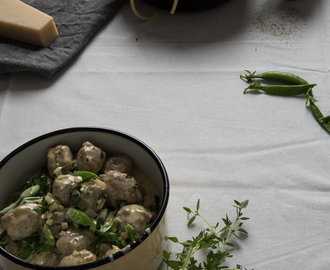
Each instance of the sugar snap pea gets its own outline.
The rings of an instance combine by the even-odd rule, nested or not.
[[[11,210],[15,208],[22,203],[23,199],[28,197],[31,196],[37,195],[40,189],[40,187],[39,185],[35,185],[35,186],[30,187],[25,190],[21,193],[19,197],[16,201],[12,203],[8,206],[4,208],[4,209],[0,211],[0,214],[5,214],[9,212]]]
[[[32,186],[27,189],[21,193],[20,197],[24,198],[25,197],[33,196],[38,194],[40,190],[40,186],[38,184],[33,186]]]
[[[248,81],[252,81],[252,79],[264,79],[280,81],[288,82],[294,84],[301,85],[308,84],[308,82],[302,78],[294,74],[285,72],[274,71],[270,71],[258,74],[256,74],[256,71],[252,72],[248,71],[250,70],[244,70],[248,73],[244,75],[240,75],[240,78],[245,79]]]
[[[68,208],[67,212],[66,213],[67,217],[75,223],[80,224],[85,226],[89,226],[94,227],[96,226],[92,219],[86,214],[84,212],[74,208]]]
[[[139,237],[140,236],[139,233],[137,233],[134,227],[129,224],[127,224],[126,226],[125,224],[125,229],[129,236],[130,241],[132,242],[136,241]]]
[[[330,123],[330,115],[323,117],[320,119],[321,121],[326,123]]]
[[[291,96],[306,94],[308,90],[313,88],[317,84],[313,84],[293,85],[263,85],[262,86],[260,82],[255,82],[247,87],[244,91],[245,94],[248,90],[253,90],[259,92],[261,90],[267,93],[276,95]]]
[[[114,221],[115,215],[113,213],[109,213],[105,220],[103,225],[99,229],[101,233],[105,233],[109,231],[114,232],[116,232],[115,228],[113,228],[113,223],[114,225],[113,219]]]
[[[103,233],[99,231],[96,231],[97,234],[101,237],[102,237],[102,239],[112,242],[117,242],[119,239],[119,235],[113,232],[107,232]]]
[[[29,256],[33,254],[34,251],[32,247],[28,245],[29,246],[25,246],[22,250],[18,257],[19,258],[23,260],[26,260]]]
[[[45,224],[44,229],[44,252],[53,252],[53,250],[55,246],[55,240],[54,236],[52,232],[47,224]]]
[[[322,113],[318,107],[315,103],[316,101],[313,97],[313,96],[309,94],[309,91],[306,96],[307,96],[307,104],[309,101],[310,107],[314,117],[318,123],[319,123],[322,128],[330,134],[330,124],[322,120],[324,117]]]
[[[103,226],[106,219],[108,215],[109,211],[107,208],[105,208],[101,210],[96,218],[96,225],[97,229],[101,228],[101,226]]]

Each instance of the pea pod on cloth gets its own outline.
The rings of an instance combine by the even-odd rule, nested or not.
[[[274,71],[270,71],[258,74],[254,74],[256,73],[256,71],[252,72],[245,70],[248,73],[244,75],[240,75],[240,78],[245,79],[248,81],[252,81],[252,79],[264,79],[282,81],[288,82],[294,84],[301,85],[308,84],[308,82],[302,78],[294,74],[285,72]]]
[[[314,117],[319,124],[320,124],[322,128],[330,134],[330,124],[322,119],[324,119],[325,118],[320,110],[315,103],[316,101],[308,92],[307,95],[307,104],[309,101],[310,107]]]
[[[248,90],[251,90],[259,92],[261,90],[267,93],[275,95],[292,96],[300,95],[305,94],[317,84],[313,84],[293,85],[263,85],[262,86],[260,82],[256,82],[254,83],[249,85],[244,91],[245,94]]]

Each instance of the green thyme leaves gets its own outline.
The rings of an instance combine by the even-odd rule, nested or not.
[[[246,269],[240,265],[236,265],[236,268],[228,268],[227,266],[223,266],[227,258],[231,258],[232,256],[226,248],[228,247],[233,248],[234,244],[231,240],[233,236],[239,239],[242,234],[247,235],[248,234],[246,230],[242,228],[244,221],[250,218],[243,216],[242,210],[248,206],[249,201],[247,200],[240,202],[234,199],[234,206],[236,209],[236,217],[233,221],[229,219],[228,215],[215,225],[213,227],[200,213],[200,200],[198,200],[196,206],[196,210],[194,211],[187,207],[183,207],[188,216],[188,220],[187,227],[191,226],[198,219],[202,219],[207,225],[206,229],[201,231],[197,236],[183,242],[179,241],[177,237],[165,237],[165,241],[171,241],[174,245],[173,249],[168,253],[165,249],[163,252],[163,257],[168,269],[179,270],[197,270],[210,269],[208,270],[224,269],[241,270]],[[196,252],[205,251],[204,261],[202,261],[195,259]],[[175,252],[179,249],[182,251]],[[221,227],[220,224],[224,224]]]

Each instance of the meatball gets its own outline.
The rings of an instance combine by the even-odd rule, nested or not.
[[[95,236],[93,232],[88,230],[70,229],[71,230],[64,231],[61,233],[59,238],[56,244],[56,246],[61,254],[65,256],[71,255],[74,251],[80,251],[85,249],[90,250],[92,249],[94,244]]]
[[[96,182],[92,180],[86,185],[82,185],[82,189],[83,189],[87,192],[81,194],[79,197],[78,204],[78,208],[82,210],[88,214],[91,213],[96,213],[98,212],[97,205],[99,199],[103,191],[102,187],[95,183]],[[89,217],[93,218],[93,215]]]
[[[80,251],[75,251],[70,255],[64,257],[61,261],[59,265],[60,266],[64,266],[79,265],[95,261],[96,260],[96,256],[91,252],[85,249]]]
[[[38,231],[42,226],[45,221],[34,209],[40,207],[40,205],[33,203],[28,203],[23,205],[19,206],[2,216],[1,220],[3,229],[7,231],[8,236],[14,241],[21,240],[25,238]]]
[[[126,232],[125,227],[128,223],[129,224],[134,227],[135,230],[140,234],[142,234],[145,230],[152,217],[152,213],[143,207],[144,206],[133,204],[131,205],[127,205],[122,207],[118,212],[116,216],[115,220],[119,225],[119,230],[122,232]]]
[[[113,170],[118,171],[124,173],[131,173],[132,167],[132,161],[130,157],[128,155],[118,153],[120,154],[115,154],[110,157],[105,164],[103,169],[104,173],[108,172],[109,170]]]
[[[116,206],[116,201],[124,201],[130,204],[136,204],[141,202],[142,195],[138,187],[135,178],[125,173],[114,171],[108,171],[106,174],[100,175],[100,179],[106,184],[106,193],[108,196],[108,202],[109,206],[115,208]]]
[[[70,196],[71,192],[75,189],[82,180],[82,178],[80,177],[76,177],[72,175],[59,175],[55,180],[53,184],[53,195],[65,206],[69,206],[70,202]]]
[[[89,171],[97,174],[100,172],[104,165],[106,161],[106,153],[104,152],[99,148],[95,146],[91,143],[87,141],[83,143],[82,147],[78,152],[76,158],[76,160],[77,170],[84,171]]]
[[[61,167],[67,164],[72,163],[73,159],[73,156],[71,151],[69,147],[65,145],[58,145],[58,146],[48,149],[47,157],[48,161],[47,165],[48,167],[49,174],[52,176],[54,174],[54,170],[59,167]]]
[[[58,266],[61,260],[60,260],[59,256],[54,253],[48,252],[43,252],[39,253],[35,253],[26,260],[32,263],[47,266]]]

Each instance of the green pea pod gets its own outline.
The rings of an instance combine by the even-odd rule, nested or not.
[[[19,255],[18,258],[23,259],[21,260],[25,260],[31,255],[32,255],[34,250],[33,249],[31,246],[27,246],[25,247],[24,247],[22,251]]]
[[[111,231],[111,232],[115,232],[112,227],[113,227],[113,221],[115,217],[116,216],[112,213],[110,213],[105,220],[103,225],[100,227],[100,231],[103,233]]]
[[[5,207],[4,209],[0,211],[0,214],[5,214],[9,212],[11,210],[15,208],[21,204],[22,204],[24,199],[28,197],[33,196],[38,194],[40,190],[40,186],[39,185],[35,185],[33,186],[28,188],[22,192],[17,200],[9,205],[10,206]]]
[[[88,181],[92,179],[99,179],[99,176],[91,172],[87,171],[74,171],[73,174],[74,176],[78,176],[82,177],[83,181]]]
[[[276,95],[289,96],[293,96],[305,94],[317,84],[292,85],[263,85],[262,86],[260,82],[255,82],[247,87],[244,91],[245,94],[248,90],[253,90],[259,92],[261,90],[267,93]]]
[[[327,131],[330,135],[330,124],[322,120],[324,117],[322,113],[313,100],[309,100],[311,110],[314,116],[314,117],[324,130]]]
[[[99,228],[104,225],[104,223],[108,215],[109,211],[109,210],[105,208],[101,210],[98,215],[96,219],[97,225],[96,223],[97,228]]]
[[[38,194],[40,190],[40,186],[38,184],[33,186],[32,186],[27,189],[21,193],[20,197],[24,198],[27,197],[34,196]]]
[[[240,75],[241,79],[246,79],[247,81],[251,81],[256,78],[259,79],[264,79],[271,80],[288,82],[293,84],[300,85],[308,84],[308,82],[302,78],[298,76],[291,73],[282,72],[276,71],[270,71],[258,74],[256,74],[256,71],[252,72],[245,70],[248,73],[244,75]]]
[[[95,224],[89,216],[82,211],[79,210],[74,208],[68,208],[67,213],[66,212],[67,217],[73,221],[74,223],[81,224],[81,225],[95,227]]]
[[[133,242],[137,240],[140,236],[136,231],[133,226],[132,226],[129,224],[128,223],[125,227],[125,229],[129,236],[130,241]]]
[[[111,232],[107,232],[103,233],[99,231],[96,231],[97,234],[103,239],[110,242],[118,242],[119,238],[119,235],[115,233]]]
[[[54,236],[52,232],[47,224],[45,224],[44,229],[45,230],[44,237],[44,252],[53,252],[53,250],[55,246],[55,240]]]
[[[10,211],[15,208],[20,204],[23,199],[23,198],[20,197],[17,201],[12,203],[8,206],[4,208],[4,209],[0,211],[0,215],[8,213]]]
[[[330,115],[324,117],[323,116],[320,120],[325,123],[330,123]]]
[[[99,218],[103,219],[104,221],[106,220],[109,213],[109,209],[105,208],[103,209],[99,212],[98,217]]]
[[[100,254],[100,248],[101,246],[104,242],[102,238],[98,236],[95,242],[94,249],[93,248],[93,253],[98,257]]]
[[[20,201],[20,205],[27,203],[34,203],[41,204],[42,202],[44,197],[38,196],[34,196],[36,197],[27,197],[23,198],[21,202]]]

